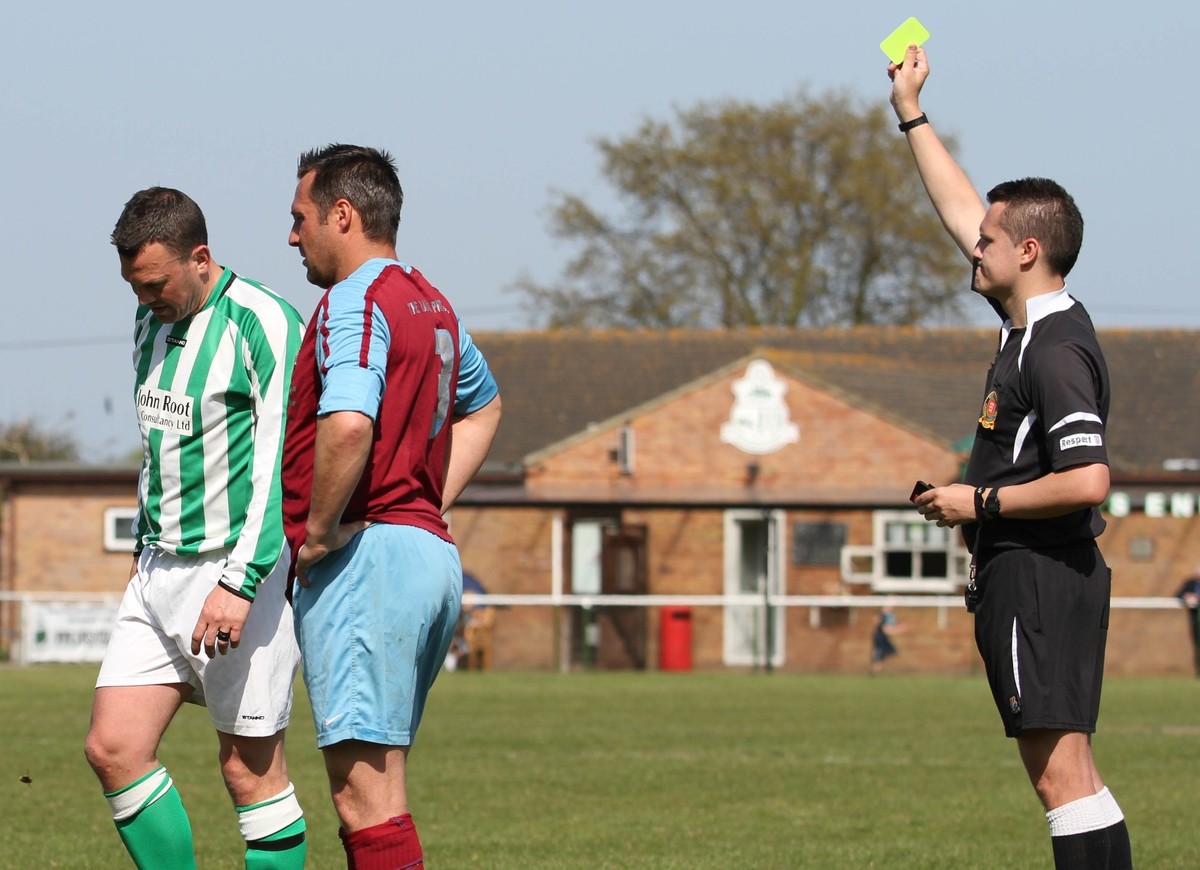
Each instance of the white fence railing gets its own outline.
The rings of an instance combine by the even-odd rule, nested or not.
[[[551,605],[592,607],[597,606],[752,606],[838,608],[850,607],[879,608],[887,602],[899,607],[962,607],[962,595],[812,595],[666,595],[646,594],[642,595],[520,594],[483,594],[464,592],[462,601],[480,606],[540,606]],[[1111,599],[1111,607],[1117,609],[1179,609],[1182,605],[1178,598],[1170,597],[1124,597]]]
[[[18,612],[5,623],[4,638],[11,658],[19,663],[100,661],[103,656],[121,597],[121,593],[45,592],[0,592],[0,602],[16,603]],[[651,607],[732,607],[809,608],[809,622],[815,627],[820,625],[821,611],[830,608],[878,608],[888,603],[898,608],[939,608],[938,625],[945,628],[949,614],[964,607],[961,595],[679,595],[481,594],[466,592],[463,596],[464,604],[502,607],[547,606],[591,608],[618,606]],[[1111,599],[1112,609],[1178,610],[1183,604],[1174,597],[1124,597]]]

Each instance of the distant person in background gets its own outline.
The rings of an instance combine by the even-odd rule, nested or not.
[[[490,612],[493,608],[468,599],[473,595],[486,595],[487,591],[477,577],[468,571],[462,571],[462,586],[463,598],[454,632],[454,640],[450,641],[450,650],[446,653],[445,668],[449,671],[457,671],[460,666],[469,671],[472,666],[472,659],[479,655],[474,643],[479,642],[479,619],[474,618],[481,610]]]
[[[206,706],[217,733],[222,777],[235,806],[248,870],[285,870],[304,866],[306,824],[284,761],[284,732],[290,718],[293,682],[300,656],[285,593],[291,554],[285,543],[281,505],[280,464],[289,380],[302,333],[302,319],[292,306],[268,289],[217,264],[209,248],[204,216],[195,202],[178,190],[156,187],[138,192],[128,201],[110,237],[137,302],[134,353],[136,402],[143,448],[135,547],[129,581],[97,680],[85,754],[101,784],[122,841],[138,868],[194,869],[193,835],[183,803],[156,751],[169,724],[185,701]]]
[[[462,611],[463,638],[465,649],[466,669],[471,670],[486,670],[490,668],[492,647],[492,634],[495,618],[495,608],[489,604],[464,600]],[[463,576],[463,592],[478,595],[487,595],[486,590],[482,583],[472,574],[465,572]]]
[[[884,660],[897,654],[898,650],[893,642],[892,637],[905,631],[904,627],[897,622],[893,605],[889,603],[882,608],[872,635],[871,666],[871,674],[881,673]]]
[[[1180,599],[1186,610],[1193,653],[1193,665],[1196,676],[1200,679],[1200,565],[1197,565],[1192,575],[1184,581],[1176,595]]]
[[[473,574],[464,571],[462,577],[462,587],[464,595],[452,642],[444,663],[445,670],[454,671],[461,667],[467,670],[485,670],[490,663],[491,641],[491,630],[494,620],[494,611],[492,607],[472,600],[472,596],[486,595],[486,589]]]

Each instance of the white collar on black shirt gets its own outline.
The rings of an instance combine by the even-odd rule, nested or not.
[[[1065,286],[1060,290],[1036,296],[1026,302],[1026,325],[1022,337],[1020,353],[1018,359],[1018,371],[1020,368],[1024,353],[1031,339],[1034,323],[1054,313],[1067,310],[1075,304],[1075,300],[1068,294]],[[1011,319],[1006,319],[1002,326],[1000,346],[1005,346],[1013,326]]]

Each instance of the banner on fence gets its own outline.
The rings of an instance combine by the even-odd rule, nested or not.
[[[21,661],[26,664],[46,662],[97,662],[103,659],[111,631],[116,619],[117,603],[109,601],[100,602],[80,601],[27,601],[22,606],[22,628]]]

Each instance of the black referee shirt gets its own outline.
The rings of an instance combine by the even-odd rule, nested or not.
[[[1087,463],[1108,463],[1104,437],[1111,390],[1106,364],[1088,313],[1064,290],[1034,298],[1027,303],[1027,327],[1013,330],[1009,321],[1002,327],[997,355],[990,369],[965,480],[972,486],[1000,487],[1033,481],[1052,472]],[[1105,525],[1098,509],[1088,508],[1050,519],[1025,520],[1001,518],[985,523],[979,538],[980,549],[1043,548],[1072,544],[1093,539],[1103,531]],[[975,544],[976,523],[962,526],[968,546]]]

